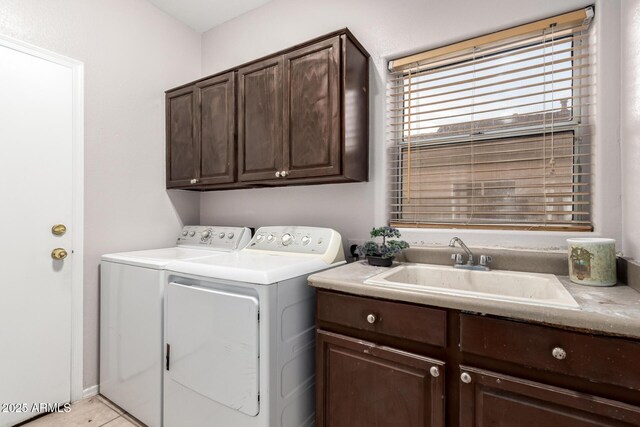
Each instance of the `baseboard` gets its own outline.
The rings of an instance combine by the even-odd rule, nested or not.
[[[94,385],[83,390],[83,398],[93,397],[93,396],[97,395],[99,391],[99,387],[98,385]]]

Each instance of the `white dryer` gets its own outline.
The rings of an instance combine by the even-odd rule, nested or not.
[[[228,254],[244,247],[251,240],[251,231],[247,228],[233,227],[185,226],[177,240],[176,247],[103,255],[101,264],[100,305],[100,393],[150,427],[161,427],[162,421],[163,319],[163,297],[167,280],[165,268],[169,262]]]
[[[315,292],[307,283],[307,275],[345,263],[340,234],[331,229],[307,227],[264,227],[259,229],[247,247],[241,251],[223,256],[172,262],[167,266],[169,282],[165,299],[166,363],[164,374],[164,427],[298,427],[314,425],[315,331]]]

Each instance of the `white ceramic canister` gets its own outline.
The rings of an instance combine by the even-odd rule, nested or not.
[[[607,238],[573,238],[567,239],[568,247],[568,259],[570,280],[575,283],[592,286],[611,286],[617,284],[616,264],[615,240]]]

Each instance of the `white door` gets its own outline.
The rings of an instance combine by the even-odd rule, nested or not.
[[[0,427],[10,426],[35,415],[34,404],[61,403],[70,401],[71,337],[71,268],[73,260],[71,243],[74,230],[72,219],[72,136],[73,69],[5,46],[0,43],[0,224],[2,231],[0,254],[0,405],[10,405],[0,408]],[[51,252],[56,248],[66,249],[68,256],[62,260],[54,260]],[[62,236],[53,235],[52,228],[55,224],[64,224],[68,231]]]

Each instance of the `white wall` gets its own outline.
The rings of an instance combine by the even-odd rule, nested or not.
[[[0,33],[79,60],[85,63],[85,220],[84,343],[84,383],[86,388],[98,382],[98,257],[104,253],[172,245],[182,222],[193,223],[198,221],[199,199],[197,194],[175,192],[168,195],[164,188],[164,90],[200,76],[201,65],[200,35],[165,14],[145,0],[3,0],[0,4]]]
[[[621,103],[622,121],[621,132],[623,161],[622,168],[623,194],[624,254],[639,261],[640,259],[640,96],[640,0],[622,0],[621,14],[622,18],[622,34],[621,41],[622,55],[621,80],[622,92]]]
[[[327,0],[320,2],[309,0],[275,0],[266,5],[210,30],[203,35],[203,75],[212,74],[343,27],[348,27],[371,54],[370,129],[371,166],[370,182],[364,183],[244,190],[204,193],[201,197],[201,222],[231,225],[303,224],[335,227],[347,239],[365,239],[371,227],[384,224],[387,220],[385,161],[385,104],[386,60],[403,54],[438,46],[575,9],[594,2],[581,0],[568,0],[560,2],[553,0],[486,0],[482,1],[462,0],[437,1],[433,0],[390,1],[386,0]],[[611,172],[619,169],[618,127],[619,121],[619,90],[617,84],[619,73],[619,1],[598,1],[597,5],[598,59],[598,111],[602,117],[596,125],[598,140],[604,142],[595,148],[600,159],[595,170],[601,178],[596,186],[597,207],[594,214],[598,233],[619,239],[621,235],[620,216],[620,176]],[[563,245],[567,234],[531,232],[482,233],[458,230],[454,232],[474,244],[495,245],[511,247],[554,247]],[[404,232],[403,237],[415,244],[446,243],[453,234],[453,230],[433,231]]]

